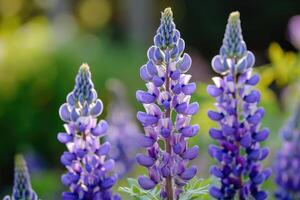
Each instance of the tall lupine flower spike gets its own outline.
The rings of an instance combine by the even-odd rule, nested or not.
[[[10,196],[6,196],[3,200],[38,200],[37,194],[36,194],[32,188],[28,171],[25,160],[24,160],[23,156],[19,155],[16,155],[15,160],[15,165],[13,193],[11,197]]]
[[[300,176],[299,172],[300,166],[300,105],[299,103],[298,108],[294,114],[285,125],[280,132],[283,141],[282,146],[277,155],[275,162],[275,180],[278,186],[278,189],[275,195],[276,199],[281,200],[296,200],[300,199]]]
[[[217,111],[209,111],[208,115],[211,120],[218,122],[219,129],[211,128],[209,132],[210,136],[218,142],[218,146],[210,145],[209,149],[209,153],[219,164],[211,168],[211,173],[220,180],[220,187],[214,186],[210,188],[210,195],[217,199],[233,199],[237,197],[242,200],[253,198],[257,200],[262,200],[267,198],[267,193],[260,189],[260,185],[270,176],[272,170],[268,169],[262,170],[261,161],[266,158],[269,153],[269,149],[260,147],[261,142],[267,139],[269,133],[269,129],[260,129],[260,122],[264,114],[264,109],[258,106],[260,99],[260,92],[252,88],[259,82],[259,75],[252,75],[252,69],[255,59],[253,53],[247,50],[246,46],[242,36],[239,16],[239,12],[234,12],[230,14],[222,46],[220,50],[220,54],[214,57],[212,61],[212,66],[215,71],[224,77],[213,77],[214,85],[207,86],[207,92],[216,99],[216,105]]]
[[[117,175],[115,174],[111,175],[111,172],[114,167],[114,160],[110,159],[106,160],[106,156],[109,152],[110,146],[108,142],[101,144],[99,139],[104,136],[109,125],[103,120],[97,122],[97,118],[102,112],[103,106],[101,100],[97,98],[97,94],[92,83],[90,70],[88,64],[83,64],[80,68],[76,78],[74,90],[67,96],[67,102],[60,107],[59,113],[62,120],[67,124],[64,125],[66,132],[58,133],[58,140],[62,143],[66,144],[68,151],[65,151],[61,157],[61,161],[66,167],[68,171],[61,179],[64,185],[69,186],[69,192],[63,192],[62,197],[63,200],[119,200],[120,196],[112,194],[112,186],[117,182]]]
[[[140,76],[146,82],[147,91],[138,90],[136,94],[138,101],[142,103],[146,112],[137,112],[137,117],[143,126],[145,133],[144,139],[142,143],[147,150],[147,155],[141,154],[136,155],[138,163],[148,169],[149,176],[141,176],[137,179],[141,187],[147,190],[154,188],[159,183],[161,187],[161,198],[171,200],[178,199],[183,190],[183,186],[196,175],[197,171],[196,166],[188,167],[188,161],[195,159],[198,155],[199,146],[194,146],[189,149],[187,140],[197,134],[199,129],[199,125],[190,125],[191,116],[198,112],[199,106],[196,102],[190,103],[191,94],[195,93],[196,87],[195,83],[189,83],[191,75],[185,74],[189,69],[191,65],[191,59],[189,55],[183,52],[185,45],[184,40],[180,38],[180,33],[175,27],[173,20],[173,15],[170,8],[166,8],[162,14],[160,26],[154,39],[154,46],[150,47],[148,51],[148,60],[147,64],[143,65],[140,70]]]
[[[131,170],[135,163],[135,157],[137,153],[140,149],[140,144],[141,132],[138,127],[131,109],[127,101],[126,96],[126,89],[121,82],[116,79],[112,79],[107,82],[107,86],[113,97],[113,101],[111,103],[109,107],[109,114],[107,120],[110,126],[109,126],[107,134],[107,141],[111,143],[110,157],[114,159],[116,163],[115,170],[120,176],[123,176]]]

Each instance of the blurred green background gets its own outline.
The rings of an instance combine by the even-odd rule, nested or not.
[[[106,81],[111,78],[120,79],[128,89],[128,101],[134,112],[141,108],[135,99],[135,90],[145,87],[139,77],[139,67],[146,62],[146,51],[153,42],[153,38],[159,23],[160,13],[166,6],[172,6],[177,26],[186,42],[186,51],[192,56],[193,64],[190,72],[199,86],[195,98],[200,103],[200,112],[192,121],[200,124],[201,129],[200,134],[191,143],[200,145],[200,157],[195,162],[199,167],[199,176],[205,178],[209,177],[209,166],[213,161],[207,156],[207,146],[212,142],[207,133],[210,126],[217,126],[206,117],[207,110],[213,107],[213,99],[206,94],[206,86],[214,75],[210,66],[210,60],[220,49],[228,14],[232,11],[239,10],[241,14],[243,33],[248,48],[256,54],[256,70],[262,77],[259,87],[263,95],[262,104],[267,112],[262,125],[268,127],[273,131],[266,145],[271,146],[271,155],[265,164],[272,166],[273,158],[280,145],[279,129],[291,112],[298,98],[300,73],[300,54],[298,50],[300,46],[300,19],[294,16],[300,13],[300,0],[254,0],[250,1],[224,0],[117,0],[0,0],[0,140],[0,198],[11,191],[13,179],[13,158],[15,153],[23,153],[28,161],[34,188],[42,199],[59,199],[60,192],[64,189],[60,182],[60,174],[65,170],[58,160],[65,147],[57,141],[56,136],[59,131],[63,131],[63,124],[58,115],[58,109],[65,100],[67,93],[73,89],[74,78],[81,63],[86,62],[90,65],[96,89],[105,106],[104,119],[107,114],[107,106],[113,97],[109,93],[106,86]],[[136,177],[143,169],[137,167],[126,177]],[[271,192],[275,190],[275,185],[270,180],[264,187],[268,188]]]

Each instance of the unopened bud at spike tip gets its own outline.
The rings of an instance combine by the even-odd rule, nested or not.
[[[229,23],[235,23],[239,21],[240,19],[240,15],[239,11],[233,11],[235,12],[231,12],[229,16],[229,20],[228,18]]]
[[[162,17],[165,18],[172,18],[173,17],[173,13],[171,8],[169,7],[167,7],[162,14]]]

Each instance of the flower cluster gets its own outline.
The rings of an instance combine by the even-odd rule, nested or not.
[[[6,196],[3,200],[38,200],[38,196],[37,195],[34,191],[31,186],[30,178],[26,164],[25,160],[24,160],[23,156],[19,155],[18,154],[15,158],[15,165],[13,193],[11,197],[10,196]]]
[[[279,200],[296,200],[300,199],[300,177],[299,173],[300,165],[300,105],[295,113],[289,120],[286,125],[282,128],[281,133],[283,140],[282,147],[278,153],[276,158],[275,165],[275,180],[278,186],[278,190],[274,196]]]
[[[214,186],[210,188],[210,195],[217,199],[233,199],[236,197],[243,200],[251,198],[262,200],[267,198],[267,193],[260,189],[260,185],[270,176],[272,170],[268,169],[262,170],[261,161],[266,158],[269,153],[269,149],[261,147],[260,143],[268,138],[269,133],[269,129],[260,129],[260,122],[264,114],[264,109],[258,106],[260,99],[260,93],[252,87],[260,81],[258,75],[252,75],[252,70],[255,60],[253,53],[247,50],[246,45],[242,37],[239,14],[237,11],[230,14],[222,46],[219,55],[215,56],[212,61],[212,66],[214,71],[224,76],[212,78],[215,84],[207,86],[207,92],[216,99],[216,105],[217,111],[209,111],[208,115],[211,120],[218,122],[219,129],[211,128],[209,132],[211,137],[217,141],[219,145],[209,145],[209,153],[219,164],[211,168],[211,173],[220,180],[220,187]]]
[[[191,116],[198,112],[199,106],[196,102],[190,103],[191,94],[195,93],[196,87],[196,83],[189,83],[191,75],[185,74],[189,69],[191,65],[191,59],[189,55],[183,52],[185,45],[184,40],[180,38],[180,32],[176,30],[171,9],[167,7],[162,14],[161,23],[154,38],[154,46],[150,47],[148,51],[148,60],[147,64],[143,65],[140,70],[140,76],[146,82],[147,91],[138,90],[136,94],[137,100],[143,104],[146,112],[138,112],[137,117],[143,126],[145,133],[142,144],[147,150],[147,155],[141,154],[136,155],[138,163],[148,169],[149,176],[141,176],[137,179],[141,187],[147,190],[154,188],[159,183],[161,187],[161,198],[171,200],[178,199],[182,191],[183,186],[196,175],[197,171],[196,166],[188,167],[188,161],[195,159],[198,155],[199,146],[194,146],[189,149],[187,140],[197,134],[199,129],[199,125],[190,125]]]
[[[114,200],[120,199],[118,195],[112,195],[112,186],[117,182],[117,175],[115,174],[111,175],[111,172],[114,167],[114,160],[105,158],[108,153],[111,145],[107,142],[100,144],[100,138],[105,135],[108,125],[103,119],[97,122],[97,118],[102,112],[103,106],[101,100],[97,98],[97,94],[92,83],[90,70],[87,64],[83,64],[80,68],[77,76],[74,89],[67,97],[67,103],[64,103],[60,108],[59,113],[62,120],[67,124],[64,125],[66,132],[58,133],[58,140],[62,143],[66,144],[68,151],[65,151],[61,157],[61,161],[66,167],[68,172],[62,176],[62,182],[71,190],[68,192],[63,192],[62,197],[63,200]]]
[[[112,93],[113,100],[109,107],[109,113],[107,119],[109,126],[106,139],[111,145],[111,149],[109,155],[111,158],[115,160],[115,171],[120,175],[118,176],[123,176],[130,171],[135,163],[135,157],[140,147],[140,143],[141,133],[134,118],[132,111],[126,99],[126,90],[122,83],[116,79],[110,79],[107,83],[108,90]]]

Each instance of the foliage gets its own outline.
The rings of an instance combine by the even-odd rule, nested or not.
[[[208,200],[209,198],[208,191],[208,187],[210,183],[210,179],[204,179],[206,180],[194,178],[184,187],[184,191],[183,192],[180,196],[179,200]],[[118,191],[126,193],[131,196],[136,200],[160,200],[160,186],[157,186],[151,190],[145,190],[139,186],[138,181],[135,179],[129,178],[128,181],[129,187],[120,187]]]

